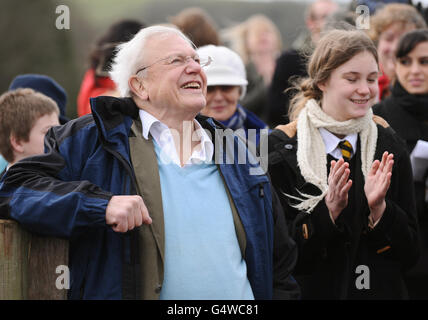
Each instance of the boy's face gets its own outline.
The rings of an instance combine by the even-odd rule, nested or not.
[[[23,158],[44,153],[44,139],[45,135],[49,129],[53,126],[59,125],[58,114],[54,112],[54,113],[44,115],[38,119],[33,127],[30,132],[29,136],[29,140],[25,142],[21,140],[22,152],[18,157]]]

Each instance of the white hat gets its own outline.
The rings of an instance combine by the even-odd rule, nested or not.
[[[197,51],[198,55],[203,59],[209,56],[212,58],[212,62],[204,70],[207,76],[207,86],[225,85],[241,86],[241,94],[240,99],[242,99],[245,95],[248,82],[246,78],[246,73],[244,64],[239,55],[230,49],[223,46],[208,45],[198,48]]]

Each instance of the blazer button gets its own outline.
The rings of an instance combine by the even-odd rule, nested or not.
[[[288,150],[292,150],[293,149],[293,145],[291,144],[285,144],[284,148]]]
[[[161,284],[158,284],[155,289],[155,293],[157,293],[157,294],[161,292],[162,286]]]

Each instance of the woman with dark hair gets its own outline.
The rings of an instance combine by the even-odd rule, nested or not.
[[[357,30],[331,30],[320,39],[309,61],[307,69],[308,77],[299,84],[297,95],[291,100],[290,123],[276,128],[269,136],[269,171],[274,186],[277,190],[294,239],[298,245],[299,255],[294,275],[301,287],[303,299],[407,299],[407,291],[403,279],[404,270],[414,265],[419,255],[416,212],[414,200],[410,161],[401,141],[383,119],[373,116],[371,107],[374,103],[378,93],[377,79],[379,74],[377,49],[366,34]]]
[[[390,96],[373,107],[374,113],[383,117],[406,143],[408,152],[411,153],[419,140],[428,141],[428,29],[421,29],[406,33],[400,40],[395,55],[395,80]],[[424,175],[415,177],[415,188],[417,209],[422,241],[422,255],[418,264],[409,275],[408,282],[412,298],[428,298],[427,286],[428,282],[428,240],[427,236],[428,226],[428,208],[426,200],[426,183],[428,171]]]
[[[95,47],[90,54],[90,69],[85,73],[77,99],[77,110],[78,116],[82,116],[91,113],[89,98],[102,95],[115,96],[119,96],[114,83],[110,78],[108,72],[113,59],[115,55],[115,49],[118,44],[125,42],[131,39],[141,28],[145,27],[145,24],[132,20],[123,20],[112,25],[108,30],[96,43]]]

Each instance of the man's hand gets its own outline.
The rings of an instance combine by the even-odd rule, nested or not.
[[[132,196],[113,196],[110,200],[107,207],[106,212],[106,223],[111,226],[115,232],[126,232],[142,225],[143,224],[151,224],[152,220],[149,215],[148,211],[141,196],[134,195]]]
[[[342,211],[348,204],[348,192],[352,185],[352,180],[348,180],[350,174],[349,163],[345,162],[341,157],[337,162],[333,160],[331,163],[330,171],[328,179],[328,191],[325,200],[326,205],[334,221],[335,221]]]
[[[385,151],[382,157],[382,161],[376,160],[373,163],[370,171],[367,176],[364,188],[365,194],[367,199],[371,214],[370,214],[373,221],[374,222],[378,221],[382,216],[385,210],[386,206],[385,197],[391,183],[392,169],[394,162],[393,158],[393,154],[389,154]]]

